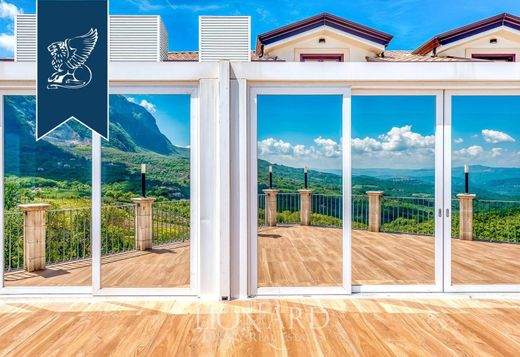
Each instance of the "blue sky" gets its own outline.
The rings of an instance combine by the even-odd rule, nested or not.
[[[435,98],[431,96],[352,96],[352,164],[354,168],[390,168],[417,169],[434,167],[435,131]],[[315,169],[332,170],[341,169],[341,98],[336,96],[258,96],[258,156],[268,161],[295,167],[308,166]],[[471,97],[453,97],[452,151],[453,167],[466,164],[498,167],[520,167],[520,96]]]
[[[113,14],[158,14],[162,16],[168,30],[171,50],[196,50],[198,46],[198,15],[252,15],[252,43],[254,47],[257,35],[295,21],[323,12],[329,12],[394,35],[389,49],[414,49],[434,35],[506,11],[520,16],[520,0],[440,0],[436,1],[412,0],[360,0],[342,1],[324,0],[320,1],[310,0],[219,0],[206,0],[202,1],[186,0],[111,0],[109,11]],[[35,0],[0,0],[0,57],[12,57],[12,51],[8,48],[12,47],[13,39],[12,15],[17,12],[35,13]]]

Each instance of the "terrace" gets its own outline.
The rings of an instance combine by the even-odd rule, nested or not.
[[[342,281],[342,221],[342,196],[313,195],[311,202],[312,226],[300,225],[301,200],[298,193],[278,193],[277,198],[276,227],[265,226],[266,195],[259,195],[258,266],[258,286],[339,286]],[[382,197],[380,205],[380,225],[377,231],[372,231],[370,196],[353,196],[352,209],[352,236],[353,284],[434,284],[433,200],[426,198],[408,198]],[[188,202],[183,201],[153,202],[151,246],[140,249],[136,225],[139,221],[139,211],[136,204],[102,207],[102,287],[188,287],[190,279],[189,216]],[[30,271],[24,270],[24,241],[22,212],[8,213],[5,220],[6,248],[4,286],[66,286],[89,285],[91,281],[90,237],[90,209],[84,209],[47,211],[45,269]],[[458,239],[459,222],[454,217],[452,247],[452,283],[457,284],[503,284],[520,283],[518,274],[520,263],[516,257],[520,256],[520,230],[511,216],[520,208],[520,202],[476,201],[474,205],[473,226],[474,240]],[[489,222],[490,216],[496,217],[496,222]],[[457,199],[452,206],[457,209]]]

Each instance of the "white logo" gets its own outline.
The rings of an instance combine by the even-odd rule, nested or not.
[[[91,28],[88,33],[80,36],[52,43],[47,48],[52,57],[52,66],[55,71],[48,79],[47,89],[56,89],[60,88],[71,89],[77,89],[82,88],[88,85],[92,78],[92,72],[89,67],[85,64],[94,48],[97,42],[98,36],[97,29]]]

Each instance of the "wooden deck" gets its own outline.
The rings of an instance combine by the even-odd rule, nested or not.
[[[76,298],[62,301],[26,300],[18,302],[11,300],[0,301],[0,356],[107,356],[377,356],[517,356],[520,349],[520,335],[518,329],[520,318],[520,300],[486,300],[465,298],[408,300],[388,299],[284,299],[272,300],[264,299],[215,303],[190,301],[116,300],[81,301]]]
[[[342,252],[342,230],[338,228],[291,226],[270,227],[259,230],[258,249],[258,275],[260,287],[301,286],[341,286]],[[352,265],[353,284],[434,284],[434,237],[402,234],[377,233],[355,230],[352,234]],[[520,245],[471,241],[452,240],[452,283],[457,284],[520,284]]]
[[[342,257],[341,252],[341,229],[337,228],[290,226],[280,226],[273,228],[264,228],[259,231],[258,247],[259,261],[258,274],[260,287],[301,286],[336,286],[341,284]],[[432,237],[403,234],[374,233],[354,230],[353,235],[353,284],[434,284],[434,241]],[[102,287],[187,287],[189,283],[189,244],[171,244],[143,252],[134,251],[102,258]],[[452,240],[453,261],[453,284],[520,284],[520,245]],[[23,271],[5,274],[5,286],[78,286],[91,284],[91,260],[84,260],[69,263],[54,265],[41,272],[28,273]]]
[[[190,271],[190,264],[189,243],[174,243],[157,246],[148,251],[133,251],[102,257],[101,274],[102,287],[118,287],[122,288],[139,287],[189,287]],[[87,259],[67,263],[51,265],[46,270],[28,273],[23,271],[4,274],[4,283],[6,287],[19,286],[80,286],[91,285],[91,259]]]

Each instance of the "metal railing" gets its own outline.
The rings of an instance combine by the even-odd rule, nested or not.
[[[520,243],[520,201],[490,200],[483,200],[475,199],[473,202],[473,239],[478,240],[495,242]],[[452,199],[452,237],[459,238],[460,216],[460,205],[458,199]]]
[[[153,232],[152,243],[155,245],[176,242],[184,242],[190,239],[190,204],[189,200],[179,200],[177,201],[154,202],[153,207]]]
[[[109,255],[134,250],[135,248],[135,204],[121,204],[123,205],[106,206],[102,206],[101,213],[101,255]]]
[[[23,268],[23,252],[24,248],[23,225],[23,212],[16,210],[5,212],[4,217],[4,269],[6,272],[15,271]]]
[[[321,226],[342,227],[343,203],[343,197],[340,195],[332,195],[312,194],[312,219],[313,225]],[[281,224],[296,224],[300,223],[300,193],[277,193],[277,222]],[[359,229],[367,229],[368,223],[368,200],[367,196],[357,195],[352,198],[352,223],[354,228]],[[265,194],[258,194],[258,222],[259,226],[265,225]]]
[[[91,207],[82,208],[50,210],[46,212],[46,230],[45,247],[47,264],[52,264],[84,259],[91,257],[91,235],[90,231],[91,217]],[[135,250],[135,204],[123,204],[122,205],[102,206],[101,211],[101,255],[103,256]],[[190,207],[188,199],[177,201],[155,202],[153,206],[153,244],[157,245],[174,242],[184,242],[190,239]],[[23,211],[13,210],[5,213],[4,218],[4,268],[6,272],[16,271],[22,269],[24,264],[24,220]]]
[[[91,253],[90,225],[91,217],[91,208],[78,208],[76,209],[68,209],[50,210],[46,212],[46,237],[45,241],[46,263],[49,264],[71,261],[90,257]]]
[[[407,197],[399,197],[383,196],[381,203],[381,232],[403,233],[407,233],[419,235],[434,235],[435,227],[435,202],[434,198]]]

